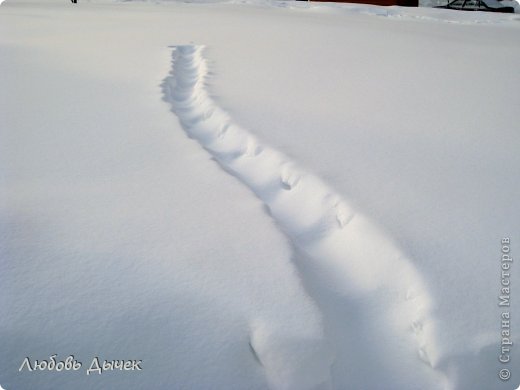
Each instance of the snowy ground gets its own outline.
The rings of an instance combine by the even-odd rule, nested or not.
[[[503,312],[511,313],[507,337],[515,341],[520,333],[518,255],[520,238],[520,129],[517,110],[520,104],[520,15],[372,6],[260,1],[204,2],[79,0],[78,5],[56,0],[6,0],[0,9],[0,385],[6,389],[396,389],[515,389],[520,383],[520,347],[512,346],[509,363],[499,363]],[[55,353],[59,361],[72,354],[84,364],[79,371],[19,370],[25,358],[45,360]],[[511,240],[511,307],[499,307],[503,237]],[[142,361],[142,370],[86,374],[93,357]],[[508,382],[498,379],[501,368],[512,372]]]

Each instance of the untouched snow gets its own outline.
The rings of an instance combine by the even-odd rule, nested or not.
[[[518,348],[513,347],[509,365],[500,364],[500,239],[510,236],[513,259],[518,251],[520,132],[516,110],[520,102],[520,21],[519,16],[430,9],[261,1],[203,2],[82,0],[76,5],[56,0],[7,0],[0,8],[0,178],[2,191],[0,201],[0,384],[7,389],[143,389],[513,389],[520,381]],[[62,360],[72,353],[85,366],[78,372],[18,372],[24,358],[47,359],[54,353]],[[94,356],[104,359],[142,359],[143,370],[85,374]],[[511,338],[520,333],[515,285],[519,285],[517,263],[512,263]],[[511,369],[512,379],[503,383],[497,376],[501,368]]]

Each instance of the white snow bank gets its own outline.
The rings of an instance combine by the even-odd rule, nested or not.
[[[208,95],[205,86],[208,69],[202,46],[179,46],[174,49],[173,72],[164,85],[166,99],[171,102],[174,110],[187,133],[198,140],[217,160],[220,164],[247,185],[266,205],[271,215],[293,242],[312,262],[314,273],[306,275],[307,279],[316,278],[315,273],[322,275],[321,288],[330,289],[340,297],[370,295],[369,304],[380,308],[379,319],[399,334],[384,342],[387,346],[397,339],[401,342],[418,345],[400,346],[406,350],[416,349],[419,356],[433,368],[438,362],[435,349],[435,331],[430,312],[430,298],[420,277],[399,249],[364,216],[315,176],[305,172],[284,155],[259,141],[247,131],[237,125]],[[302,383],[298,380],[307,369],[308,361],[315,361],[314,367],[326,367],[327,357],[318,356],[302,360],[303,366],[293,370],[294,378],[286,378],[282,383],[295,383],[288,388],[302,388]],[[269,360],[273,349],[264,347],[256,350],[260,361]],[[280,368],[272,363],[265,366],[273,377]],[[320,384],[323,380],[325,372],[316,371],[313,376]],[[298,351],[304,347],[304,341],[299,341]],[[294,353],[298,356],[306,356],[302,350]],[[417,340],[406,337],[413,332]],[[277,364],[291,360],[279,359]]]
[[[340,389],[509,389],[520,379],[513,368],[511,382],[499,381],[500,309],[498,305],[500,237],[507,235],[518,242],[518,152],[520,145],[517,116],[520,54],[518,16],[425,9],[284,2],[217,3],[81,1],[76,5],[60,0],[9,0],[0,6],[0,189],[0,383],[5,388],[114,388],[256,389],[313,386]],[[161,84],[171,70],[171,45],[203,45],[208,77],[202,81],[196,66],[186,69],[199,89],[200,105],[177,106],[187,131],[202,142],[214,157],[188,138],[164,98]],[[55,352],[62,358],[72,353],[88,365],[95,355],[108,359],[143,359],[143,372],[96,376],[17,372],[25,356],[43,360]],[[231,123],[219,141],[213,130],[223,117]],[[511,313],[518,312],[518,300],[511,301]],[[512,350],[512,362],[520,360],[518,349]],[[511,320],[513,334],[518,334],[518,322]],[[511,283],[518,286],[518,273],[513,273]]]

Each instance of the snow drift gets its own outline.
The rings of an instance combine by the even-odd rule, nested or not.
[[[240,389],[511,389],[520,381],[514,365],[520,358],[518,348],[511,351],[511,380],[500,381],[500,279],[501,237],[510,237],[513,258],[520,229],[518,214],[520,143],[516,107],[520,102],[520,56],[518,15],[300,2],[246,1],[208,2],[80,0],[76,5],[60,0],[10,0],[0,6],[0,286],[0,383],[3,388]],[[61,360],[72,354],[87,366],[94,359],[142,359],[142,371],[98,374],[18,371],[24,358],[47,359],[55,353]],[[511,334],[518,334],[518,300],[511,299]],[[518,285],[518,273],[512,268],[511,285]]]

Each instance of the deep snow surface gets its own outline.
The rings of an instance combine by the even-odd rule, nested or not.
[[[0,290],[0,385],[7,389],[143,389],[312,389],[513,389],[519,382],[520,353],[514,348],[509,366],[498,363],[500,339],[500,238],[510,237],[513,258],[517,252],[520,228],[519,198],[520,132],[516,110],[520,103],[520,19],[516,15],[291,2],[184,3],[169,1],[81,1],[75,6],[65,1],[8,0],[0,8]],[[18,372],[25,356],[38,361],[56,353],[60,359],[72,354],[86,366],[78,372]],[[94,356],[104,359],[142,359],[143,371],[85,375]],[[512,339],[520,332],[515,285],[519,285],[517,263],[512,264]],[[511,368],[511,380],[500,382],[498,370]]]

